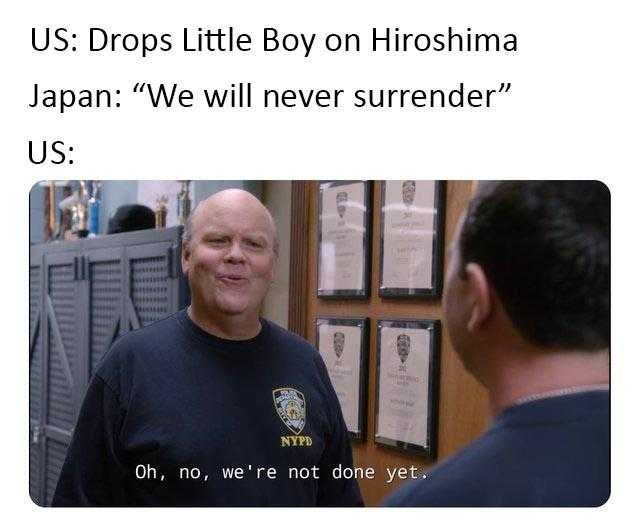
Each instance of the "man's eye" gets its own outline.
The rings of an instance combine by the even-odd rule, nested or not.
[[[222,244],[226,242],[226,239],[221,237],[217,237],[213,238],[210,238],[208,241],[213,244]]]
[[[248,240],[247,239],[246,244],[253,248],[261,248],[262,246],[262,244],[257,241],[252,240]]]

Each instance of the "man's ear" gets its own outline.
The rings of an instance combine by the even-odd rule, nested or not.
[[[468,321],[467,328],[472,333],[480,330],[489,317],[492,309],[491,295],[488,281],[485,273],[481,266],[475,263],[468,263],[465,269],[467,280],[468,291],[472,304],[471,314]]]
[[[182,274],[187,275],[189,270],[190,264],[190,259],[191,253],[189,247],[189,242],[182,242],[181,257]]]
[[[270,286],[274,284],[276,277],[276,266],[278,258],[275,254],[272,264],[269,283]]]

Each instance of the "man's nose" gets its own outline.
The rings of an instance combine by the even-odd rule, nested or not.
[[[226,261],[236,263],[240,262],[244,262],[246,259],[240,243],[239,241],[233,241],[230,246],[226,254],[225,259]]]

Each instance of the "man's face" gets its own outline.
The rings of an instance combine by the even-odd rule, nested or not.
[[[205,204],[193,218],[192,239],[183,252],[183,270],[188,276],[192,294],[199,304],[203,304],[208,312],[229,316],[248,314],[257,318],[263,300],[274,277],[275,256],[274,251],[274,230],[266,211],[255,201],[241,194],[235,194]]]

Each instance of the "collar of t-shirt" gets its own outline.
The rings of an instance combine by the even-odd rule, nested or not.
[[[192,321],[185,308],[176,313],[175,317],[180,326],[188,337],[207,346],[222,354],[235,358],[248,358],[263,350],[267,347],[266,341],[268,340],[271,328],[268,321],[260,317],[261,328],[260,332],[253,338],[244,340],[235,340],[225,339],[214,335],[204,330]]]
[[[607,415],[609,411],[610,399],[609,390],[597,390],[540,399],[509,407],[498,415],[492,429],[517,426],[555,424],[580,420]]]

